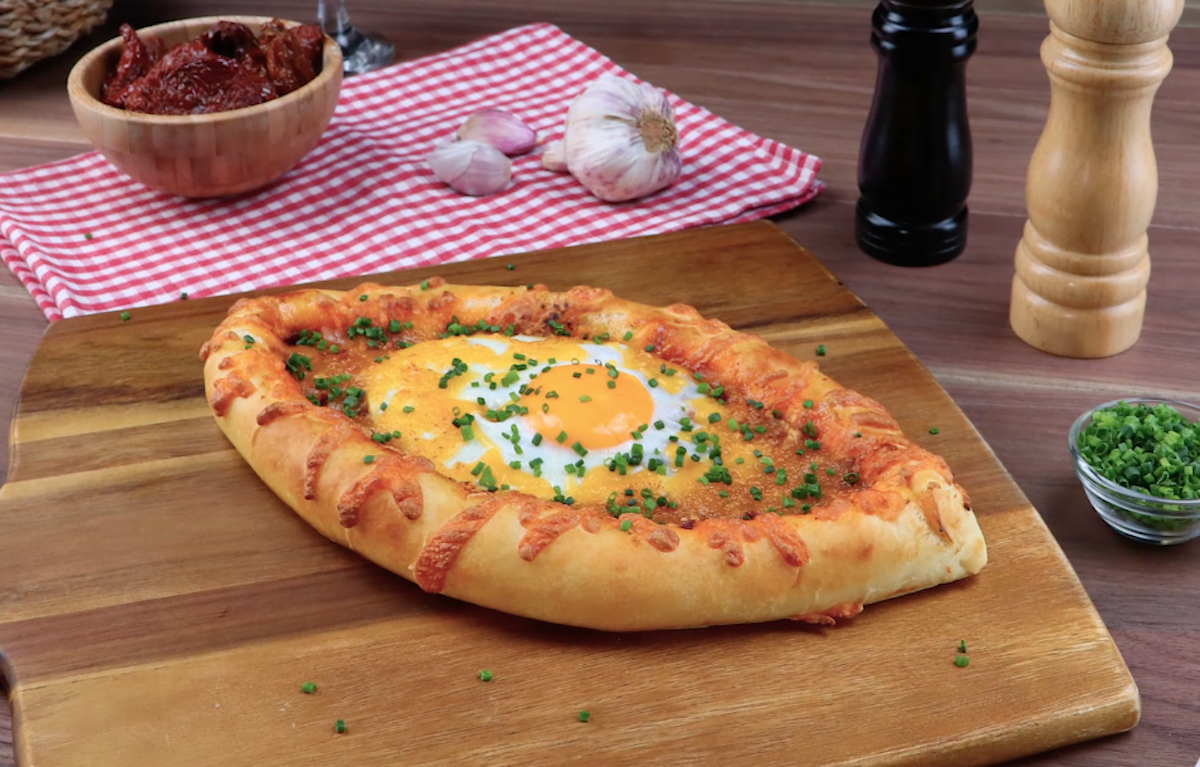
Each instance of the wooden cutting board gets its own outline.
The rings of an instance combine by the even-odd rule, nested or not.
[[[647,765],[983,765],[1131,728],[1139,717],[1138,691],[1106,628],[1040,517],[949,397],[883,323],[813,258],[770,224],[756,223],[412,271],[376,279],[406,284],[437,273],[460,282],[603,285],[630,299],[659,304],[682,301],[805,359],[825,344],[821,367],[837,380],[881,400],[915,439],[945,457],[971,496],[989,544],[991,564],[973,579],[872,606],[848,625],[829,630],[792,623],[625,635],[562,628],[507,616],[424,592],[323,539],[274,498],[223,439],[205,407],[198,350],[232,301],[223,297],[134,310],[125,323],[114,314],[61,321],[49,328],[25,378],[14,428],[11,479],[0,491],[0,646],[12,688],[17,763],[26,767],[165,765]],[[959,641],[966,641],[970,666],[953,663]]]

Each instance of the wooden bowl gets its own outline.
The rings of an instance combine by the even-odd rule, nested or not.
[[[326,36],[322,68],[313,81],[284,96],[252,107],[201,115],[155,115],[126,111],[103,104],[99,99],[102,82],[115,67],[124,43],[119,36],[95,48],[76,63],[68,77],[68,94],[78,122],[92,145],[120,171],[151,188],[188,197],[216,197],[249,191],[273,182],[293,168],[318,142],[336,107],[342,76],[342,56],[338,44]],[[241,22],[257,34],[270,17],[214,16],[169,22],[137,30],[142,38],[157,37],[172,45],[198,37],[218,20]]]

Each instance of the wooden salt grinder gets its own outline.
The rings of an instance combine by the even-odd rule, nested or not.
[[[1045,0],[1051,32],[1042,45],[1041,58],[1050,76],[1051,98],[1048,120],[1029,166],[1026,194],[1029,218],[1016,254],[1009,323],[1020,338],[1038,349],[1062,356],[1088,358],[1111,356],[1131,347],[1141,332],[1150,266],[1146,233],[1157,198],[1157,169],[1150,133],[1150,112],[1155,92],[1173,64],[1166,38],[1180,18],[1184,0]]]

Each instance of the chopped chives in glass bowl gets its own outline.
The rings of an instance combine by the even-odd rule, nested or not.
[[[1148,398],[1109,401],[1082,414],[1072,425],[1069,435],[1069,447],[1077,474],[1090,501],[1105,522],[1122,535],[1141,542],[1159,545],[1182,543],[1200,535],[1200,407],[1183,402]]]

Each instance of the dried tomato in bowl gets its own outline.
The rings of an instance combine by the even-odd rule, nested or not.
[[[259,38],[244,24],[230,21],[217,21],[200,37],[168,48],[157,38],[142,39],[130,25],[124,23],[119,30],[125,45],[116,67],[102,85],[101,100],[107,105],[136,112],[167,115],[203,114],[231,110],[262,103],[287,94],[310,82],[320,70],[324,35],[316,25],[285,26],[278,18],[263,24]]]

